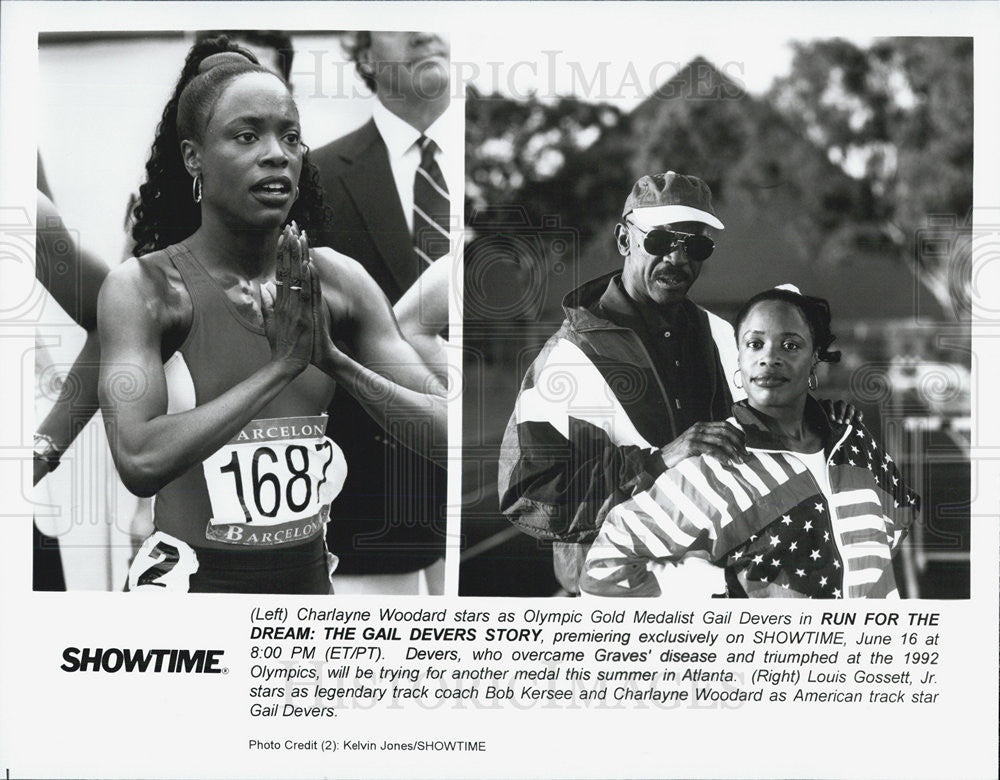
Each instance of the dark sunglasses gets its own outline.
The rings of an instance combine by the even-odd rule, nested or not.
[[[645,231],[634,223],[628,222],[644,235],[643,247],[646,252],[653,256],[667,256],[676,250],[678,246],[683,246],[688,259],[698,262],[704,261],[713,253],[715,245],[712,239],[704,235],[677,232],[658,227]]]

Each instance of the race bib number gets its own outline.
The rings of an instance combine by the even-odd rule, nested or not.
[[[234,544],[254,546],[273,546],[304,541],[321,532],[329,515],[329,505],[342,489],[348,469],[341,448],[325,436],[326,415],[311,417],[277,418],[251,421],[233,440],[204,461],[203,467],[212,509],[212,517],[206,530],[207,538]]]
[[[160,531],[156,531],[144,541],[129,568],[126,590],[133,592],[188,592],[191,576],[198,571],[199,566],[196,554],[192,548],[181,540]]]

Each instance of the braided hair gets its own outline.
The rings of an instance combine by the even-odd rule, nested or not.
[[[752,296],[741,308],[736,319],[736,327],[737,339],[743,323],[756,304],[767,301],[778,301],[790,304],[799,310],[809,329],[819,361],[833,363],[840,362],[841,351],[829,351],[829,348],[836,339],[831,330],[831,314],[829,304],[825,299],[804,295],[789,286],[769,289]]]
[[[232,42],[225,36],[197,41],[189,52],[172,95],[164,109],[146,165],[146,180],[139,188],[139,197],[132,210],[134,254],[138,257],[184,240],[196,231],[201,223],[201,210],[192,197],[192,180],[184,165],[181,153],[181,140],[187,138],[199,140],[216,102],[230,81],[245,73],[273,73],[260,65],[252,53]],[[324,204],[318,169],[311,162],[306,148],[299,183],[299,195],[287,217],[317,235],[326,225],[329,213]],[[234,53],[240,56],[221,56],[225,53]]]

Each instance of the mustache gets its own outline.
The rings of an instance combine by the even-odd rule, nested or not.
[[[658,269],[651,275],[655,279],[678,280],[690,281],[691,277],[687,272],[679,268],[670,268],[668,269]]]

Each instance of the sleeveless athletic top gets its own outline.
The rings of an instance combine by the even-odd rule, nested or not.
[[[198,547],[240,551],[300,544],[324,532],[330,504],[343,485],[347,470],[340,447],[325,437],[326,413],[335,382],[311,364],[275,397],[227,445],[165,486],[154,498],[154,523],[156,528]],[[271,360],[271,350],[264,331],[241,316],[229,296],[183,243],[167,247],[165,251],[179,272],[193,303],[192,327],[180,348],[164,363],[168,392],[168,414],[183,412],[213,400],[247,378]]]

